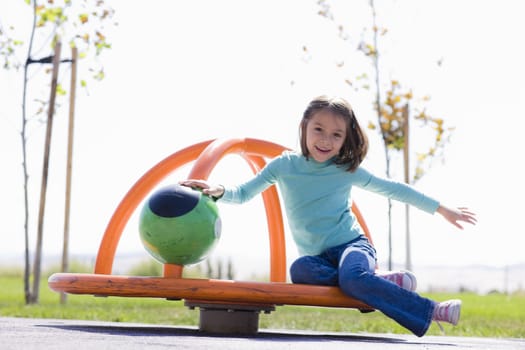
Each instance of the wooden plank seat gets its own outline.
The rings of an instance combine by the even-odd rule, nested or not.
[[[261,282],[203,279],[153,277],[139,277],[116,275],[72,273],[56,273],[51,275],[48,281],[50,288],[55,291],[73,294],[83,294],[126,297],[143,297],[208,301],[227,304],[274,305],[296,305],[371,309],[366,305],[343,294],[338,287],[297,284],[282,282]]]

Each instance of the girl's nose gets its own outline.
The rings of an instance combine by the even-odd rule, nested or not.
[[[331,140],[330,139],[328,136],[324,135],[322,136],[321,137],[321,143],[324,145],[330,145]]]

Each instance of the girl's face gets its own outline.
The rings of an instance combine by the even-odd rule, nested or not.
[[[321,110],[314,114],[307,123],[306,130],[306,145],[310,156],[317,162],[325,162],[333,157],[338,156],[342,146],[346,137],[346,125],[342,117],[329,111]]]

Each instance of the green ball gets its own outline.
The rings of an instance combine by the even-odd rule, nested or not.
[[[162,263],[181,265],[189,265],[197,263],[205,259],[217,244],[221,234],[221,221],[218,210],[214,200],[198,191],[179,185],[172,185],[162,188],[153,193],[145,203],[140,213],[139,226],[140,238],[146,250],[157,260]]]

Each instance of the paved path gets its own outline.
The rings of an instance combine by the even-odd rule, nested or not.
[[[287,349],[316,350],[349,349],[379,350],[402,349],[449,350],[478,349],[498,350],[525,349],[525,339],[505,339],[433,336],[419,338],[410,335],[364,334],[277,331],[261,330],[256,336],[215,336],[202,333],[195,328],[172,326],[161,326],[126,323],[118,323],[71,320],[10,318],[0,318],[0,349],[5,350],[21,349],[26,350],[41,350],[54,349],[58,350],[111,349],[139,350],[162,349],[183,349],[200,350],[221,349],[258,350],[262,349],[281,350]]]

